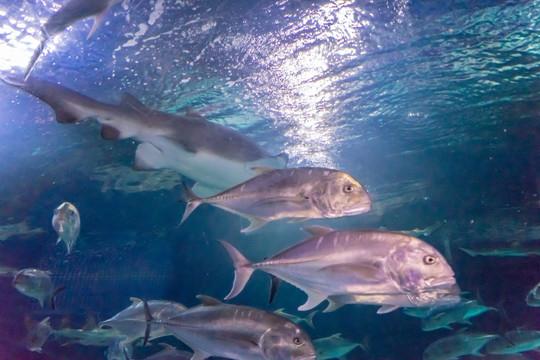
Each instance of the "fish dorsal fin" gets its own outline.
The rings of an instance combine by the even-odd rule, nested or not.
[[[268,167],[264,166],[253,166],[249,168],[257,173],[257,175],[261,175],[275,170],[275,168]]]
[[[333,228],[319,225],[310,225],[312,226],[308,226],[302,227],[302,230],[309,233],[313,236],[321,236],[335,231]]]
[[[203,306],[215,306],[220,305],[223,303],[217,299],[210,296],[204,295],[197,295],[196,298],[200,301]]]
[[[383,305],[377,310],[377,314],[383,314],[391,312],[399,308],[399,306],[397,305]]]
[[[135,306],[139,304],[141,304],[144,302],[140,299],[135,297],[130,297],[130,301],[132,301],[132,305]]]
[[[120,106],[122,106],[126,108],[130,108],[142,113],[146,113],[154,111],[153,110],[145,105],[140,101],[133,95],[127,92],[125,92],[122,96],[121,103],[120,101]]]

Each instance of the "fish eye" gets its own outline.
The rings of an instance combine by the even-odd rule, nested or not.
[[[428,255],[424,256],[423,260],[426,265],[430,265],[435,264],[437,260],[436,257],[435,257],[431,255]]]
[[[294,337],[293,339],[293,343],[296,345],[301,345],[303,343],[302,339],[298,337]]]
[[[350,184],[348,184],[343,187],[343,191],[346,193],[349,193],[353,191],[354,190],[354,186]]]

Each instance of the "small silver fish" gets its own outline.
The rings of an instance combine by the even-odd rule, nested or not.
[[[69,26],[75,22],[82,19],[95,16],[94,24],[87,37],[87,39],[91,37],[102,21],[109,8],[123,0],[71,0],[58,10],[57,12],[50,16],[46,23],[42,26],[40,44],[33,54],[25,72],[25,80],[29,76],[41,54],[49,38],[63,31]]]
[[[55,289],[50,276],[50,272],[32,268],[28,268],[19,271],[14,277],[13,286],[21,293],[27,296],[37,299],[42,307],[44,306],[44,302],[47,298],[49,301],[49,306],[53,309],[55,309],[55,298],[60,292],[64,290],[63,286],[59,287]]]
[[[64,202],[55,209],[52,221],[53,227],[59,236],[57,243],[63,241],[66,245],[68,255],[75,245],[80,232],[80,216],[76,207],[72,204],[68,202]]]
[[[31,328],[29,330],[26,337],[26,345],[29,350],[35,352],[41,352],[43,344],[46,342],[49,337],[53,332],[49,322],[51,318],[47,317],[40,322],[36,324]]]
[[[195,195],[186,186],[185,191],[188,202],[181,222],[182,224],[196,208],[203,203],[210,204],[246,218],[250,220],[250,226],[242,230],[243,233],[251,232],[263,226],[269,221],[286,218],[297,219],[334,218],[355,215],[367,212],[371,207],[371,201],[363,186],[349,174],[336,170],[321,168],[304,167],[292,169],[279,169],[257,168],[259,175],[236,186],[211,197],[201,198]]]
[[[433,306],[458,302],[460,297],[453,271],[444,258],[436,249],[419,239],[397,233],[364,230],[336,231],[330,228],[319,226],[303,228],[314,236],[262,262],[252,263],[230,244],[224,241],[220,241],[232,259],[235,270],[235,277],[232,289],[225,299],[231,299],[240,293],[255,270],[260,269],[301,289],[308,295],[307,302],[297,309],[302,311],[312,309],[328,298],[329,304],[325,312],[332,311],[345,304],[364,304],[383,305],[377,313],[385,313],[401,307],[418,307]]]
[[[481,356],[480,350],[489,342],[499,337],[498,335],[478,333],[462,333],[442,338],[428,345],[423,354],[423,360],[438,360],[457,359],[462,356],[470,355]]]
[[[535,307],[540,307],[540,283],[538,283],[530,290],[526,297],[526,302],[528,306]]]
[[[452,330],[450,324],[455,323],[467,324],[470,325],[471,323],[469,319],[475,316],[477,316],[487,311],[497,310],[496,308],[484,306],[480,304],[475,300],[469,300],[448,306],[431,309],[423,316],[421,325],[423,331],[431,331],[443,328]]]
[[[315,350],[308,336],[300,327],[290,320],[273,313],[246,306],[239,306],[222,303],[211,297],[199,295],[198,297],[202,302],[202,306],[193,307],[173,317],[161,320],[155,319],[151,316],[149,308],[145,302],[146,316],[150,327],[157,325],[166,327],[170,333],[194,350],[193,359],[202,360],[212,356],[233,359],[266,360],[315,360]]]
[[[4,241],[14,236],[26,238],[27,237],[41,234],[45,232],[41,227],[31,229],[28,224],[26,220],[17,223],[11,224],[0,225],[0,241]]]
[[[486,352],[490,354],[513,354],[538,349],[540,346],[540,331],[519,329],[511,331],[505,333],[504,336],[489,343],[486,347]]]
[[[276,310],[275,309],[274,313],[287,318],[291,320],[297,324],[301,324],[303,322],[305,323],[312,328],[314,328],[313,322],[313,318],[319,310],[311,311],[306,317],[302,317],[284,312],[284,308],[281,308]]]
[[[460,249],[472,257],[479,256],[511,257],[523,257],[536,255],[540,255],[540,241],[535,240],[524,242],[500,243],[494,242],[486,246],[472,249],[460,247]]]
[[[336,359],[344,359],[344,356],[353,350],[357,347],[360,347],[365,350],[362,344],[352,342],[341,337],[341,333],[337,333],[329,337],[316,339],[313,342],[315,348],[317,353],[317,360]]]
[[[131,297],[132,304],[108,320],[102,321],[99,325],[100,329],[112,328],[127,336],[128,342],[144,336],[146,328],[146,321],[143,301],[137,298]],[[167,319],[179,314],[187,309],[184,305],[175,302],[158,300],[154,300],[148,302],[152,317],[156,319]],[[169,331],[166,328],[154,325],[148,339],[153,339],[165,336],[170,335]]]

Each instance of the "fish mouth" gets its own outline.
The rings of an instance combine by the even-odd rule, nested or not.
[[[455,294],[460,294],[460,289],[456,282],[455,278],[452,276],[450,277],[445,277],[431,278],[426,280],[426,284],[428,288],[433,289],[444,289],[448,291],[448,293]]]
[[[364,201],[366,202],[361,202],[357,203],[350,207],[344,210],[343,214],[349,216],[351,215],[355,215],[367,212],[371,210],[371,201]]]

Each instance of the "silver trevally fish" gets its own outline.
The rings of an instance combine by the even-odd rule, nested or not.
[[[127,336],[127,341],[129,342],[145,336],[145,332],[147,325],[143,301],[137,298],[131,297],[132,304],[108,320],[102,321],[99,325],[100,329],[112,328]],[[147,302],[150,309],[151,316],[156,319],[167,319],[181,313],[187,309],[183,304],[170,301],[155,300]],[[152,330],[149,335],[149,339],[153,339],[165,336],[170,335],[169,331],[164,327],[156,326],[152,326]]]
[[[125,94],[120,105],[113,105],[100,102],[62,86],[45,81],[32,78],[21,84],[6,78],[0,78],[3,82],[19,88],[40,99],[53,108],[58,123],[72,123],[91,118],[97,119],[102,126],[101,134],[104,139],[113,140],[133,138],[140,142],[135,153],[134,168],[139,170],[162,169],[169,168],[197,182],[193,190],[198,196],[209,196],[234,186],[256,175],[254,167],[284,168],[288,159],[286,154],[271,156],[260,146],[251,139],[239,132],[219,124],[208,121],[195,112],[187,112],[185,116],[167,113],[146,107],[131,95]]]
[[[345,355],[352,351],[357,347],[361,347],[364,351],[365,350],[363,345],[359,343],[355,343],[345,339],[341,337],[341,333],[337,333],[328,337],[315,339],[313,343],[317,353],[317,360],[336,359],[345,359]]]
[[[505,333],[504,336],[489,343],[486,347],[486,352],[490,354],[512,354],[534,350],[540,348],[540,331],[517,329]]]
[[[300,327],[290,320],[276,314],[250,307],[225,304],[211,297],[199,295],[198,299],[202,300],[202,306],[193,307],[173,317],[161,320],[155,319],[151,316],[148,306],[146,306],[148,324],[150,328],[157,324],[165,327],[176,337],[195,351],[192,360],[202,360],[212,356],[240,360],[315,360],[315,351],[309,337]]]
[[[50,325],[50,317],[47,317],[41,321],[33,326],[29,329],[25,339],[26,347],[31,351],[37,352],[41,352],[43,344],[46,342],[50,335],[54,332]]]
[[[93,27],[86,38],[90,38],[95,31],[102,22],[105,15],[110,7],[123,0],[70,0],[55,13],[49,17],[46,23],[41,27],[40,40],[40,44],[33,54],[25,73],[25,79],[27,79],[41,54],[49,38],[63,31],[76,21],[90,17],[95,16]]]
[[[488,311],[498,310],[493,307],[488,307],[480,304],[475,300],[469,300],[467,301],[463,301],[459,303],[450,305],[451,306],[438,307],[428,310],[422,318],[421,326],[423,331],[431,331],[443,328],[452,330],[450,324],[459,323],[471,325],[472,324],[469,319]]]
[[[258,168],[259,175],[212,197],[200,198],[196,196],[186,188],[186,195],[189,201],[182,219],[183,223],[195,208],[204,203],[210,204],[250,219],[251,225],[241,231],[244,233],[253,231],[273,220],[287,218],[299,219],[334,218],[359,214],[369,211],[371,207],[371,201],[363,186],[350,175],[341,171],[323,168],[304,167],[292,169],[278,169]]]
[[[526,302],[528,306],[535,307],[540,307],[540,283],[538,283],[530,290],[526,297]]]
[[[240,293],[255,270],[260,269],[301,289],[308,295],[307,302],[297,309],[302,311],[312,309],[328,298],[329,304],[325,312],[332,311],[345,304],[364,304],[383,305],[377,312],[385,313],[400,307],[418,307],[433,306],[458,302],[460,290],[456,283],[453,270],[437,250],[420,239],[397,233],[364,230],[336,231],[330,228],[319,226],[304,228],[314,236],[262,262],[252,263],[230,244],[224,241],[220,241],[231,257],[235,268],[235,277],[232,289],[225,299],[233,298]]]
[[[19,292],[27,296],[37,299],[42,307],[44,306],[44,302],[47,298],[49,301],[49,306],[53,309],[55,309],[55,305],[54,301],[59,292],[65,289],[63,286],[57,287],[55,290],[50,276],[50,272],[32,268],[29,268],[21,270],[15,274],[12,284]]]
[[[57,242],[63,241],[66,245],[68,254],[71,252],[76,242],[80,232],[80,216],[76,207],[72,204],[68,202],[64,202],[55,209],[52,221],[53,227],[59,236]]]
[[[499,337],[498,335],[478,333],[461,333],[439,339],[427,346],[423,354],[423,360],[442,360],[457,359],[462,356],[469,355],[482,356],[480,350],[489,342]]]

